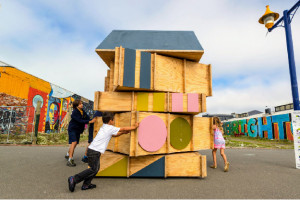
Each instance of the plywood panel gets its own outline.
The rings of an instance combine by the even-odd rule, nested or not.
[[[127,111],[131,111],[132,101],[132,94],[128,92],[95,92],[95,97],[99,98],[96,101],[96,98],[94,104],[98,104],[96,106],[97,109],[95,110],[104,111],[111,111],[116,112]]]
[[[129,174],[130,176],[137,172],[141,170],[152,163],[163,157],[162,155],[152,155],[148,156],[132,157],[130,159],[130,165],[129,163],[130,168],[130,172]]]
[[[212,122],[212,118],[202,117],[194,117],[193,124],[194,142],[194,146],[195,150],[206,149],[211,149],[213,142]]]
[[[200,163],[200,154],[197,152],[193,152],[189,153],[182,153],[166,155],[166,163],[167,167],[166,168],[166,176],[169,177],[177,177],[181,176],[186,177],[197,177],[201,176]]]
[[[182,60],[164,56],[158,55],[156,57],[155,63],[154,86],[155,90],[160,91],[182,92],[183,92],[183,78],[182,74],[183,70],[183,62]]]
[[[186,72],[186,93],[203,93],[207,95],[205,96],[212,96],[212,91],[211,84],[212,80],[211,75],[211,65],[206,65],[204,64],[187,61]]]

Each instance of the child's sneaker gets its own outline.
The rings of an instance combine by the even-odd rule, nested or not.
[[[75,167],[76,165],[73,159],[67,161],[67,166],[71,167]]]
[[[69,190],[72,192],[74,192],[75,186],[76,184],[73,176],[70,176],[68,179]]]
[[[225,163],[224,172],[228,172],[229,168],[229,162],[227,162]]]
[[[86,190],[96,188],[96,185],[95,184],[91,184],[87,186],[86,185],[82,185],[81,189],[84,190]]]
[[[85,156],[82,158],[82,162],[87,163],[88,163],[88,157]]]
[[[69,160],[67,159],[69,159],[69,155],[65,155],[65,159]]]

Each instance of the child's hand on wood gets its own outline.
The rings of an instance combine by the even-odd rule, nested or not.
[[[135,126],[137,129],[139,127],[139,123],[136,123]]]

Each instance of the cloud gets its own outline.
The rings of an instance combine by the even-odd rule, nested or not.
[[[28,1],[19,1],[12,0],[1,2],[0,15],[0,60],[11,64],[22,70],[88,98],[93,100],[95,90],[104,90],[104,78],[108,68],[96,53],[95,49],[113,29],[138,30],[193,30],[206,51],[200,62],[212,64],[213,80],[213,97],[207,98],[207,111],[213,113],[244,112],[255,109],[263,109],[265,105],[276,105],[291,102],[290,84],[288,66],[288,62],[284,28],[277,28],[266,36],[267,30],[257,22],[259,17],[264,13],[266,4],[270,3],[272,11],[282,11],[289,8],[294,4],[294,0],[280,1],[261,1],[257,0],[249,1],[225,0],[221,1],[193,0],[143,1],[131,0],[123,1],[119,0],[103,1],[96,0],[84,1],[58,0],[46,1],[42,0]],[[300,66],[300,39],[299,12],[293,19],[292,26],[296,65]],[[299,78],[300,70],[296,70]]]

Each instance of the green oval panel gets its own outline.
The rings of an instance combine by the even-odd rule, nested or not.
[[[185,148],[190,142],[192,137],[192,130],[190,125],[186,119],[179,117],[178,117],[171,122],[170,127],[170,142],[172,146],[176,149],[180,150]]]

